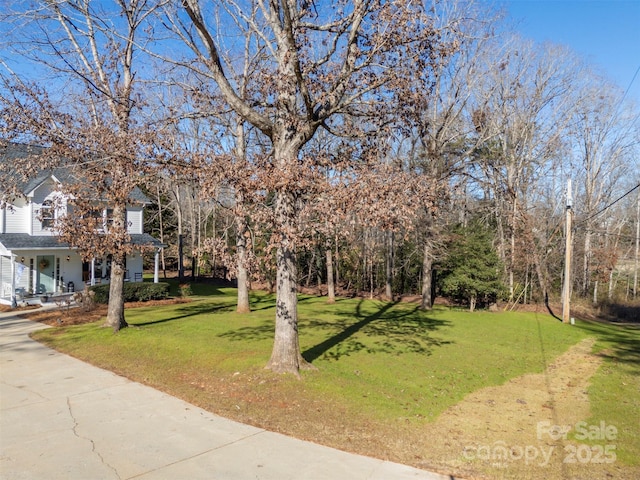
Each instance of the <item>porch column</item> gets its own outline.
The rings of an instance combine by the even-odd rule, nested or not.
[[[155,253],[154,264],[154,283],[158,283],[159,281],[159,262],[160,248],[158,248]]]
[[[12,279],[11,290],[11,305],[12,309],[17,307],[16,291],[16,276],[15,278],[16,270],[15,265],[16,259],[17,257],[13,255],[10,256],[11,260],[11,275]]]
[[[95,258],[92,258],[91,261],[91,272],[90,285],[93,286],[95,285]]]

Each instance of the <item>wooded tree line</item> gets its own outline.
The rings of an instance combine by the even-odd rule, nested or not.
[[[534,43],[513,33],[500,14],[474,2],[354,1],[327,2],[242,0],[232,1],[73,0],[56,2],[16,2],[15,10],[3,18],[4,49],[31,61],[36,70],[15,68],[7,57],[1,73],[2,133],[6,140],[32,142],[51,147],[51,161],[96,173],[94,180],[116,205],[114,216],[119,218],[132,185],[141,186],[154,204],[147,209],[148,230],[167,244],[163,267],[196,276],[222,276],[238,280],[238,311],[247,311],[249,282],[260,282],[277,291],[276,335],[270,367],[277,371],[296,371],[307,366],[297,344],[297,290],[307,286],[333,299],[340,292],[395,297],[404,294],[421,295],[423,308],[431,308],[435,292],[474,307],[502,300],[509,305],[559,298],[563,272],[565,183],[574,179],[574,294],[598,300],[637,296],[639,211],[639,107],[617,87],[563,46]],[[116,304],[111,320],[125,326],[123,308]],[[126,239],[122,234],[108,248],[121,251]]]

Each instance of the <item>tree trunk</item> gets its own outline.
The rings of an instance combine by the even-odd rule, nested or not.
[[[614,280],[614,276],[613,274],[614,270],[612,269],[609,274],[609,279],[608,292],[607,297],[609,301],[613,301],[613,294],[615,285]]]
[[[196,231],[199,227],[195,220],[195,195],[192,189],[189,196],[190,198],[189,212],[190,222],[191,226],[190,233],[191,266],[191,281],[195,282],[197,274],[197,267],[198,261],[197,256],[193,253],[195,252],[196,238]]]
[[[471,295],[470,300],[470,312],[474,312],[476,304],[476,297],[475,295]]]
[[[246,313],[251,311],[249,302],[248,269],[247,234],[248,232],[246,220],[242,214],[242,206],[235,216],[236,223],[237,235],[236,240],[237,256],[237,313]],[[236,198],[237,202],[243,202],[242,194],[237,194]]]
[[[327,239],[326,249],[325,254],[326,252],[327,278],[327,286],[328,290],[327,297],[328,295],[327,303],[335,303],[335,293],[334,274],[333,261],[331,247],[330,243]]]
[[[183,236],[180,232],[178,235],[178,279],[181,284],[184,280],[184,269],[183,246]]]
[[[297,300],[297,279],[295,246],[289,232],[291,231],[295,217],[295,201],[294,196],[291,192],[281,191],[276,193],[275,212],[276,222],[281,235],[276,255],[276,320],[274,342],[271,357],[266,367],[278,373],[292,373],[298,376],[300,368],[308,368],[309,364],[303,359],[300,351],[298,335]]]
[[[236,231],[237,267],[237,313],[244,313],[250,312],[248,259],[247,242],[249,235],[248,225],[245,216],[245,197],[240,185],[236,190],[236,209],[235,213]],[[244,123],[239,120],[236,129],[236,145],[235,152],[237,162],[246,162],[245,133]]]
[[[497,249],[499,257],[503,266],[503,272],[506,279],[508,275],[508,264],[506,254],[506,243],[504,225],[501,212],[500,210],[496,210],[495,215],[496,215],[497,229],[498,240]]]
[[[582,295],[586,297],[587,296],[590,284],[590,273],[591,251],[591,226],[587,224],[585,235],[584,243],[583,264],[583,276]]]
[[[525,271],[525,278],[523,292],[522,298],[523,296],[523,302],[522,302],[525,306],[527,303],[528,297],[527,297],[529,286],[529,278],[530,274],[529,270],[530,266],[530,263],[527,263]]]
[[[369,298],[372,299],[374,298],[374,283],[373,262],[372,254],[373,253],[369,252],[368,263],[368,271],[369,293]]]
[[[393,280],[394,258],[394,237],[393,232],[387,232],[386,236],[387,240],[386,259],[386,271],[385,290],[385,294],[387,299],[393,301],[393,293],[392,286]]]
[[[423,248],[424,255],[423,256],[422,277],[423,275],[422,284],[422,288],[421,309],[426,310],[432,309],[433,305],[433,288],[432,284],[433,276],[432,277],[433,269],[433,264],[432,247],[429,240],[425,240]]]
[[[176,201],[176,208],[178,236],[178,279],[181,284],[184,280],[184,268],[183,245],[183,224],[182,205],[181,198],[180,189],[178,185],[176,185],[175,190],[172,190]]]
[[[112,255],[110,282],[109,291],[109,299],[106,324],[114,330],[114,333],[128,326],[124,316],[124,302],[123,291],[125,272],[125,254],[119,252]]]
[[[309,288],[313,276],[313,272],[314,264],[316,260],[316,253],[315,249],[314,249],[311,254],[311,258],[309,261],[308,266],[308,270],[305,283],[305,288]]]
[[[548,271],[545,265],[542,264],[542,261],[538,251],[534,246],[531,250],[533,256],[534,264],[534,268],[538,279],[538,283],[540,287],[543,299],[548,299]],[[534,297],[533,296],[533,278],[532,281],[530,298]]]
[[[108,308],[106,321],[105,325],[111,327],[116,332],[128,326],[124,316],[124,301],[123,290],[126,265],[126,254],[123,249],[112,253]],[[118,235],[122,235],[126,230],[126,207],[123,205],[115,205],[113,209],[113,229]]]
[[[197,210],[198,213],[197,218],[197,247],[196,251],[200,252],[202,244],[202,204],[200,200],[198,201]],[[200,262],[200,256],[195,254],[196,277],[200,277],[201,273]]]
[[[514,300],[515,292],[515,287],[514,274],[516,259],[516,229],[517,211],[518,207],[516,198],[514,199],[510,223],[510,250],[508,266],[509,296],[510,303]]]
[[[116,332],[128,326],[124,316],[124,301],[123,290],[126,267],[126,253],[121,250],[112,253],[112,258],[110,280],[108,309],[107,314],[106,324]],[[116,232],[122,232],[126,231],[126,207],[122,205],[115,205],[113,211],[113,227]]]
[[[340,284],[340,258],[339,253],[338,238],[336,234],[335,241],[335,271],[334,286],[336,286]]]
[[[159,230],[160,242],[164,245],[164,235],[163,216],[162,203],[160,193],[160,185],[158,181],[157,188],[157,199],[158,203],[159,223]],[[164,247],[161,250],[161,261],[163,273],[163,278],[165,279],[167,278],[166,273],[166,268],[164,252]]]

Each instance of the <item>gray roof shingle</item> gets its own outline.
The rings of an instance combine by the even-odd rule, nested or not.
[[[7,250],[15,251],[28,250],[51,249],[70,249],[69,243],[60,242],[56,236],[34,236],[24,233],[10,233],[8,234],[0,234],[0,244],[4,246]],[[134,234],[130,235],[132,244],[138,246],[149,246],[157,248],[166,246],[150,235],[146,234]]]
[[[31,156],[45,155],[47,151],[46,147],[10,142],[4,143],[0,142],[0,163],[4,164],[7,168],[4,175],[12,175],[17,182],[22,193],[26,195],[51,176],[52,174],[62,183],[77,181],[75,177],[68,168],[61,167],[61,168],[39,172],[37,176],[30,178],[25,181],[20,178],[19,171],[20,162]],[[136,186],[129,195],[130,200],[135,203],[141,203],[146,204],[150,203],[149,198]]]

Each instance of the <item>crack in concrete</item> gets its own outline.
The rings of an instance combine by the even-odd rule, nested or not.
[[[50,400],[50,399],[35,391],[29,388],[28,386],[24,385],[18,385],[5,381],[1,381],[0,383],[17,389],[23,391],[27,392],[31,394],[35,395],[44,401],[46,401]]]
[[[109,464],[100,453],[97,449],[95,442],[91,438],[85,437],[79,434],[77,430],[79,424],[73,413],[70,400],[70,397],[67,397],[67,405],[69,414],[73,422],[73,426],[72,430],[75,436],[80,439],[90,442],[93,453],[100,459],[101,463],[111,469],[115,474],[118,479],[122,478],[119,474],[116,468]]]

